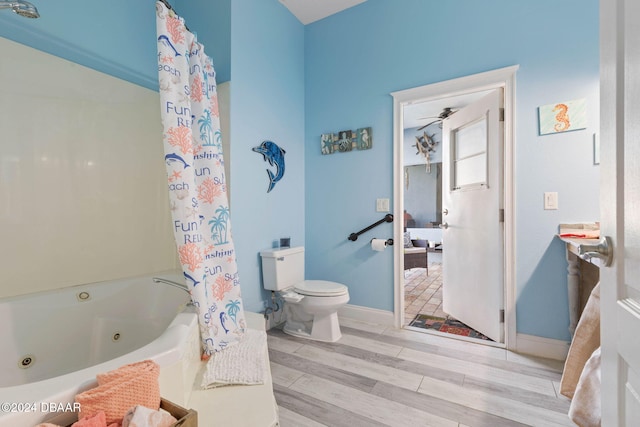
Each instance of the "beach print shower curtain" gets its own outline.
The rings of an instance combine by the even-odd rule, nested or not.
[[[211,59],[205,55],[204,48],[186,27],[183,19],[159,1],[156,2],[159,82],[165,156],[173,227],[180,261],[186,282],[198,312],[201,336],[203,341],[205,357],[239,341],[246,329],[234,246],[231,236],[228,199],[226,191],[215,73]]]

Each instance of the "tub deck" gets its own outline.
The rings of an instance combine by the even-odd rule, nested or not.
[[[199,360],[199,354],[195,354],[197,358],[192,366],[186,366],[186,370],[193,374],[186,376],[186,381],[193,378],[183,393],[178,392],[182,378],[181,372],[161,369],[160,382],[162,396],[186,408],[197,410],[199,425],[207,426],[212,425],[248,426],[257,427],[270,427],[279,425],[277,406],[274,395],[271,373],[269,367],[268,350],[265,348],[266,370],[265,384],[259,385],[234,385],[204,390],[200,388],[200,382],[207,363]],[[261,314],[245,312],[248,329],[265,331],[265,320]]]

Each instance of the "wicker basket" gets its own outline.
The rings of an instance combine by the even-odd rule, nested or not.
[[[190,409],[188,410],[169,401],[162,398],[161,402],[160,407],[168,412],[178,420],[174,423],[172,427],[198,427],[197,411]]]

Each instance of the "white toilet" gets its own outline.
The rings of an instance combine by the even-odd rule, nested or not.
[[[340,339],[341,335],[337,311],[349,301],[348,289],[345,285],[334,282],[318,280],[304,280],[304,247],[293,247],[261,251],[264,288],[273,291],[277,291],[285,301],[284,312],[287,319],[283,331],[288,334],[319,341],[334,342]]]

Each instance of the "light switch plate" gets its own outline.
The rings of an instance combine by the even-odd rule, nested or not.
[[[544,195],[544,209],[547,210],[557,210],[558,208],[558,193],[556,192],[545,192]]]
[[[376,212],[389,212],[389,199],[387,198],[376,199]]]

